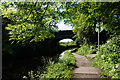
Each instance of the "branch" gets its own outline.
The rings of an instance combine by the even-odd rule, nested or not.
[[[35,9],[33,8],[26,19],[27,20],[28,19],[30,14],[32,13],[33,9]],[[37,3],[38,0],[35,2],[35,3],[34,7],[36,7]]]
[[[41,18],[41,22],[44,16],[43,15],[45,14],[49,4],[48,2],[46,9],[45,7],[45,10]]]

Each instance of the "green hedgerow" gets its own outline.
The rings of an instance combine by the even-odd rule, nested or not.
[[[110,39],[104,44],[100,46],[100,51],[97,52],[97,57],[96,55],[94,62],[93,60],[93,65],[97,66],[102,69],[104,70],[107,75],[107,76],[111,76],[113,78],[120,78],[119,74],[120,76],[120,36],[115,36],[117,37],[114,37]]]

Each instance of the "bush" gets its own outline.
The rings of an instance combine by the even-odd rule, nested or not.
[[[111,76],[113,78],[120,78],[119,74],[120,76],[120,36],[115,36],[117,37],[114,37],[107,41],[108,42],[100,46],[100,50],[95,58],[94,63],[93,61],[93,65],[97,66],[105,71],[105,73],[107,76]]]
[[[37,80],[45,78],[43,79],[57,79],[62,78],[60,79],[65,78],[71,78],[72,72],[71,70],[74,68],[75,62],[75,58],[74,57],[70,52],[66,51],[65,52],[64,57],[59,59],[58,62],[55,63],[54,61],[49,61],[49,63],[44,67],[44,71],[43,71],[39,68],[37,72],[35,73],[32,72],[34,71],[30,71],[28,74],[31,80],[36,80],[37,78]]]
[[[76,53],[80,55],[84,55],[84,56],[88,54],[91,54],[96,51],[95,46],[85,45],[85,44],[81,46]]]

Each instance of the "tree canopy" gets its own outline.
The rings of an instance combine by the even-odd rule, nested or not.
[[[102,31],[107,31],[107,33],[111,33],[113,35],[119,34],[120,30],[120,9],[119,11],[120,3],[118,2],[95,2],[53,2],[5,2],[7,3],[2,3],[2,10],[4,17],[6,17],[14,22],[8,25],[9,26],[5,28],[8,30],[10,30],[9,32],[10,36],[10,40],[15,40],[19,42],[20,41],[25,42],[40,41],[46,39],[44,38],[49,38],[54,37],[54,34],[53,33],[57,31],[57,27],[56,24],[57,24],[59,20],[63,19],[65,22],[66,23],[70,23],[73,27],[74,28],[73,30],[75,34],[76,40],[83,41],[83,40],[90,41],[96,38],[96,32],[97,27],[96,24],[100,22],[102,22],[103,23],[100,28],[102,33]]]
[[[25,42],[40,41],[45,39],[46,38],[50,38],[54,36],[53,33],[57,31],[57,27],[56,24],[57,24],[59,19],[61,18],[58,16],[59,10],[58,10],[60,5],[56,2],[57,3],[49,2],[5,2],[7,3],[2,3],[2,10],[3,8],[2,12],[4,16],[5,17],[6,17],[11,20],[15,22],[12,23],[7,25],[9,26],[5,28],[8,30],[10,30],[9,35],[10,33],[10,40],[16,41],[15,40],[18,42],[20,41]]]
[[[96,34],[94,34],[98,31],[96,31],[97,27],[96,24],[100,22],[104,23],[100,26],[101,31],[100,29],[101,33],[103,31],[107,31],[107,32],[112,34],[113,35],[119,34],[120,30],[120,12],[119,7],[120,9],[120,3],[114,2],[108,2],[110,3],[103,2],[105,3],[99,2],[79,2],[81,3],[75,2],[69,2],[71,3],[66,3],[66,11],[64,11],[63,16],[64,14],[65,18],[67,17],[68,18],[64,21],[72,24],[74,28],[73,32],[74,31],[76,35],[74,36],[78,39],[75,39],[81,41],[85,40],[89,41],[89,40],[94,38],[95,36],[96,38]]]

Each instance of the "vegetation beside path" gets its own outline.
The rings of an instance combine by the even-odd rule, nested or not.
[[[70,53],[72,52],[66,51],[64,52],[64,56],[62,56],[56,61],[51,61],[50,58],[48,62],[44,67],[40,68],[40,66],[36,72],[34,71],[32,71],[28,72],[28,76],[30,77],[24,76],[22,77],[26,79],[30,78],[32,80],[37,80],[45,78],[46,79],[51,79],[49,80],[54,79],[58,79],[62,78],[60,79],[67,78],[71,78],[71,75],[73,74],[72,71],[73,67],[74,69],[75,63],[75,57]]]
[[[108,42],[100,46],[100,51],[97,51],[97,55],[94,60],[93,63],[93,65],[99,67],[99,68],[104,70],[106,72],[102,72],[101,75],[101,76],[105,78],[105,77],[110,76],[111,78],[120,79],[120,75],[119,77],[120,73],[120,36],[115,36],[117,37],[114,37],[107,41]]]

